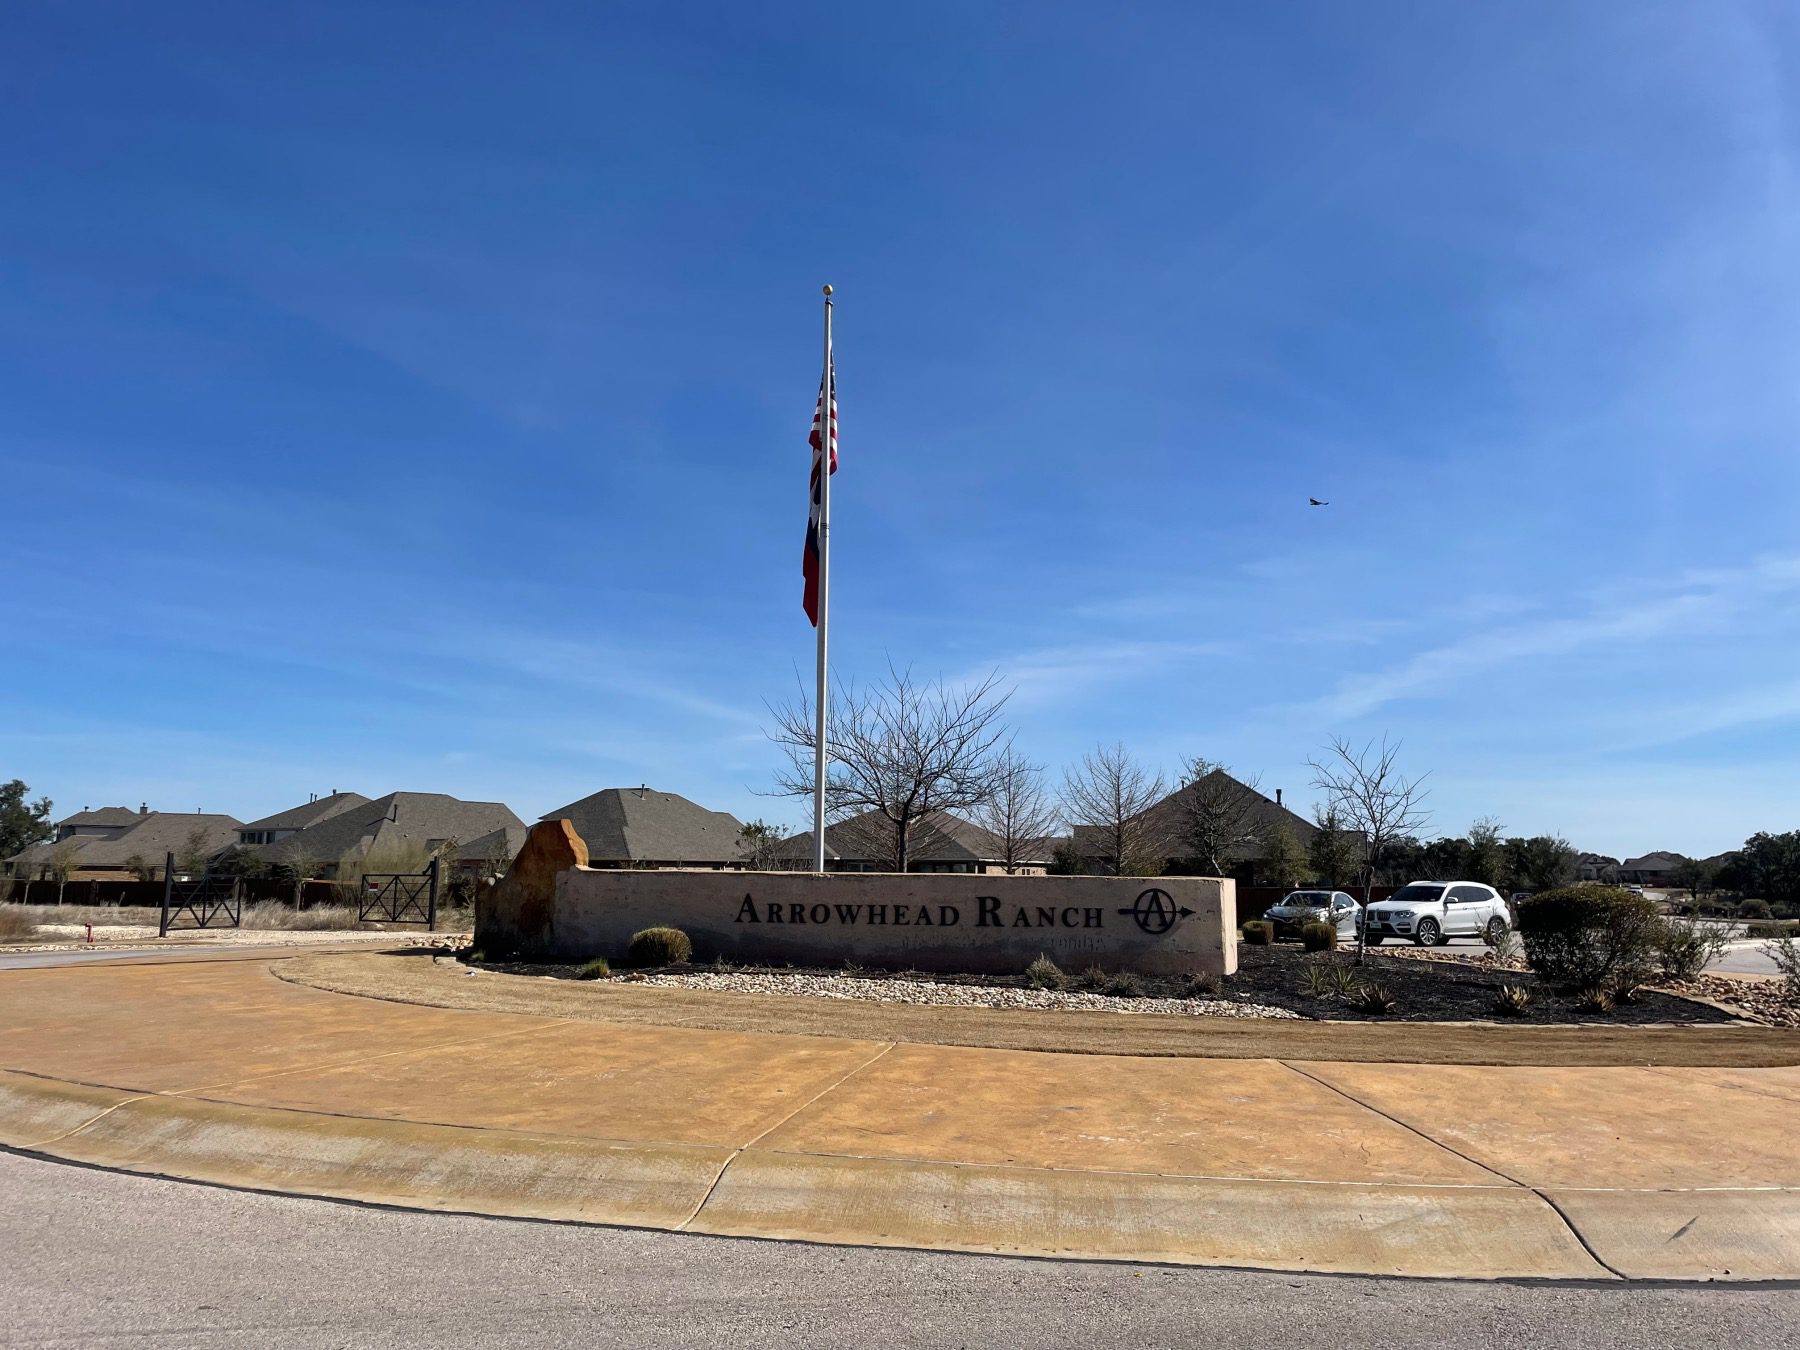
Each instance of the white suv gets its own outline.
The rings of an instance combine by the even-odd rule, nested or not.
[[[1456,936],[1495,940],[1512,926],[1508,906],[1491,886],[1470,882],[1415,881],[1405,885],[1390,898],[1370,904],[1365,910],[1368,945],[1378,945],[1387,937],[1413,940],[1419,946],[1432,947]]]

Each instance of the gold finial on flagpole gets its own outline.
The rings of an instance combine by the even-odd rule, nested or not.
[[[823,287],[823,293],[826,297],[830,297],[834,291],[830,284],[825,284]]]

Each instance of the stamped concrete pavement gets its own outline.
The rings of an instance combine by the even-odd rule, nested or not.
[[[1789,1144],[1800,1119],[1800,1070],[1518,1069],[1071,1055],[602,1023],[419,1007],[332,994],[275,979],[270,957],[0,972],[0,1144],[45,1156],[242,1187],[492,1214],[854,1244],[1356,1273],[1535,1278],[1775,1279],[1800,1277],[1800,1167]]]

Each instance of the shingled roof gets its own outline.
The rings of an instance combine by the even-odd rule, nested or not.
[[[739,861],[744,853],[738,838],[743,824],[729,813],[709,810],[682,796],[641,786],[636,788],[606,788],[542,816],[543,820],[568,819],[587,846],[591,863],[728,864]]]
[[[932,812],[914,821],[909,830],[908,851],[910,863],[997,862],[1004,852],[1001,842],[987,830],[949,812]],[[881,811],[871,810],[827,826],[825,834],[826,855],[829,860],[886,864],[893,855],[893,824]],[[809,830],[785,839],[777,846],[776,856],[785,861],[805,861],[813,858],[813,833]],[[1043,858],[1048,858],[1050,848],[1046,845]]]
[[[1278,821],[1286,823],[1298,845],[1305,848],[1317,832],[1316,825],[1221,769],[1217,769],[1175,791],[1133,818],[1145,827],[1148,838],[1157,841],[1157,850],[1170,860],[1185,857],[1188,813],[1196,795],[1203,791],[1220,791],[1237,794],[1245,800],[1247,824],[1260,838]],[[1109,846],[1104,828],[1080,823],[1073,830],[1074,847],[1083,857],[1104,858]],[[1260,844],[1244,849],[1231,861],[1244,861],[1262,856]]]
[[[209,856],[235,843],[239,823],[235,818],[222,814],[154,812],[144,816],[133,812],[134,825],[114,836],[73,836],[63,842],[38,844],[7,860],[17,873],[22,869],[33,870],[48,865],[57,847],[66,853],[73,849],[74,868],[88,870],[124,870],[127,860],[138,856],[151,865],[160,866],[169,852],[179,857],[188,851],[188,840],[199,831],[202,850]]]
[[[350,854],[361,857],[429,847],[445,840],[472,841],[499,829],[524,830],[523,822],[503,803],[465,801],[440,793],[395,792],[337,813],[266,848],[266,855],[273,859],[309,858],[330,864]]]
[[[110,806],[94,809],[86,809],[56,822],[57,827],[90,826],[125,828],[133,825],[147,814],[125,806]]]
[[[359,793],[334,792],[329,795],[245,824],[242,828],[247,831],[280,830],[302,830],[340,813],[368,803],[372,800]]]

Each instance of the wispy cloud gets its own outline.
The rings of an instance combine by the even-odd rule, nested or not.
[[[1531,623],[1479,630],[1453,642],[1418,653],[1388,670],[1349,677],[1332,693],[1310,704],[1308,710],[1329,720],[1363,717],[1391,703],[1445,692],[1469,677],[1526,661],[1568,654],[1612,644],[1640,643],[1678,633],[1718,633],[1770,598],[1800,593],[1800,555],[1766,557],[1741,568],[1691,571],[1665,583],[1591,593],[1578,613]]]

